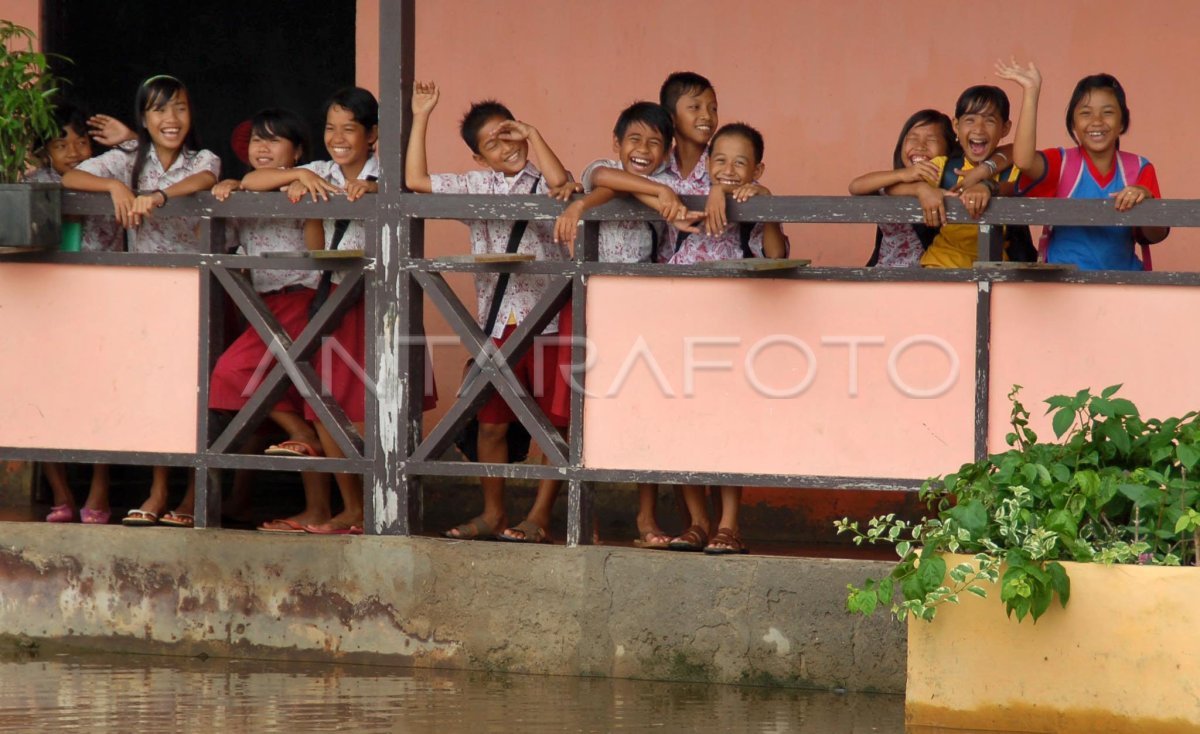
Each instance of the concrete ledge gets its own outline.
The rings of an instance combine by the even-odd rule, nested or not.
[[[0,523],[0,628],[9,639],[45,646],[229,657],[325,660],[411,666],[903,692],[906,654],[905,628],[881,615],[865,620],[844,612],[845,584],[886,573],[884,563],[865,561],[744,556],[723,558],[607,547],[572,548],[414,538],[278,536],[255,532],[67,526],[38,523]]]

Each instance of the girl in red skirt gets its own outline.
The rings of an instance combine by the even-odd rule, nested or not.
[[[220,357],[212,373],[209,404],[212,409],[234,411],[241,409],[275,362],[257,331],[248,327]],[[255,170],[292,169],[306,156],[309,149],[304,121],[290,110],[268,109],[255,114],[250,123],[248,161]],[[250,270],[252,284],[288,335],[295,339],[308,323],[308,312],[321,274],[317,270]],[[257,256],[267,253],[296,252],[324,249],[324,239],[321,220],[287,219],[230,220],[230,231],[242,254]],[[304,414],[304,402],[293,385],[269,415],[288,435],[289,439],[267,449],[268,454],[315,457],[324,455],[316,431]],[[306,525],[324,523],[331,517],[328,474],[312,472],[301,473],[306,499],[305,510],[296,516],[263,523],[261,531],[303,533]],[[222,202],[242,186],[242,181],[227,179],[214,186],[213,195]]]

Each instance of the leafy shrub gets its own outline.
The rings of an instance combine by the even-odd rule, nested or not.
[[[848,610],[869,615],[884,605],[900,620],[907,614],[932,621],[939,603],[957,602],[961,592],[987,596],[986,582],[1000,582],[1000,595],[1009,616],[1039,618],[1056,597],[1065,607],[1070,597],[1070,580],[1061,560],[1104,563],[1195,564],[1200,543],[1200,486],[1192,475],[1200,458],[1200,423],[1195,412],[1167,420],[1143,419],[1133,402],[1116,396],[1120,384],[1094,395],[1086,388],[1073,396],[1057,395],[1046,400],[1058,443],[1041,442],[1028,424],[1029,413],[1018,399],[1019,385],[1008,394],[1012,405],[1007,451],[961,467],[957,472],[925,481],[919,493],[934,515],[913,524],[890,515],[870,519],[864,532],[849,518],[837,522],[838,533],[852,533],[855,543],[891,542],[901,560],[883,580],[868,580],[862,588],[849,586]],[[959,564],[948,572],[943,553],[973,554],[973,562]]]

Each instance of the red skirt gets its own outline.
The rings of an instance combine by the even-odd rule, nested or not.
[[[352,308],[346,312],[337,328],[323,340],[314,360],[314,366],[318,379],[318,388],[326,395],[332,396],[352,423],[365,422],[366,385],[370,377],[364,370],[365,354],[365,301],[360,297]],[[423,410],[430,410],[437,405],[437,386],[432,380],[432,371],[426,349],[426,371],[430,376],[429,380],[430,388],[424,392]],[[310,420],[316,420],[315,412],[309,404],[304,405],[304,416]],[[335,284],[330,292],[337,289]]]
[[[276,360],[268,352],[266,345],[252,327],[241,334],[219,358],[214,368],[210,382],[209,408],[223,410],[239,410],[247,403],[250,397],[275,364]],[[264,296],[264,302],[288,335],[295,340],[308,322],[308,308],[315,294],[313,289],[303,288],[294,291],[278,292]],[[291,386],[281,400],[273,407],[273,411],[300,413],[303,409],[303,401],[295,386]]]
[[[573,333],[573,303],[569,300],[560,312],[558,335],[560,339],[558,351],[558,360],[551,383],[551,398],[549,408],[549,416],[556,425],[568,426],[570,418],[572,391],[568,377],[571,373],[573,349],[569,341]]]

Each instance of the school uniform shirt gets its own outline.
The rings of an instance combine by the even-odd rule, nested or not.
[[[347,182],[339,165],[333,160],[311,162],[300,167],[312,171],[326,181],[336,186],[344,188]],[[336,250],[365,250],[366,238],[365,228],[361,220],[351,220]],[[370,177],[379,178],[380,170],[378,158],[372,155],[365,163],[357,178],[362,181]],[[331,249],[337,219],[325,219],[323,223],[326,249]],[[343,277],[340,272],[334,271],[330,282],[340,283]]]
[[[622,263],[655,262],[656,255],[654,242],[663,243],[666,235],[666,226],[662,221],[604,221],[599,224],[599,262]],[[590,164],[582,173],[581,183],[586,193],[595,189],[593,181],[596,170],[603,167],[624,171],[622,161],[610,159],[599,159]],[[664,169],[649,175],[650,180],[668,185],[671,179]]]
[[[432,193],[508,195],[548,194],[549,186],[536,167],[529,163],[516,176],[506,177],[502,172],[478,170],[462,174],[431,174]],[[526,318],[549,286],[551,276],[539,274],[513,274],[503,296],[491,337],[502,338],[506,325],[519,323]],[[565,244],[555,243],[553,237],[553,220],[530,220],[516,252],[533,255],[537,260],[560,261],[569,259],[569,250]],[[474,254],[503,254],[506,250],[513,222],[506,220],[473,220],[468,222],[472,249]],[[479,325],[484,327],[499,276],[495,273],[477,273],[475,277]],[[559,332],[557,315],[541,333],[550,334]]]
[[[144,219],[139,227],[129,230],[129,252],[150,253],[187,253],[200,251],[199,220],[193,217],[165,217],[156,213]],[[165,189],[193,175],[206,171],[219,179],[220,159],[208,150],[193,151],[184,150],[166,171],[153,150],[146,157],[144,166],[134,188],[136,192],[149,192]],[[118,180],[128,185],[132,172],[138,146],[134,144],[125,148],[115,148],[101,155],[81,162],[76,169],[101,177]]]
[[[722,260],[742,259],[741,236],[741,223],[732,222],[718,235],[711,235],[701,231],[693,233],[682,232],[670,225],[667,230],[667,240],[659,247],[659,262],[675,265],[685,265]],[[680,195],[708,195],[712,184],[702,184],[694,176],[687,179],[676,176],[667,183]],[[755,223],[747,246],[755,257],[764,257],[763,240],[765,229],[764,223]],[[790,249],[790,242],[785,239],[785,252]],[[699,222],[702,230],[704,222]]]
[[[689,195],[704,196],[708,194],[711,188],[711,182],[707,169],[708,155],[707,150],[703,152],[692,170],[686,177],[681,172],[677,152],[673,151],[668,160],[668,164],[664,173],[668,180],[663,182],[670,186],[680,195]]]
[[[237,243],[239,254],[258,256],[268,253],[305,253],[307,249],[304,239],[305,219],[286,220],[274,219],[239,219],[229,221],[230,241]],[[267,270],[254,268],[250,270],[252,283],[258,293],[268,293],[295,286],[315,289],[321,277],[321,271],[305,270]]]
[[[115,217],[93,216],[82,217],[82,226],[81,251],[102,251],[115,252],[124,251],[124,234]],[[47,166],[31,172],[23,177],[24,181],[32,183],[53,183],[61,185],[61,175],[51,167]]]
[[[972,268],[978,256],[978,225],[968,224],[947,224],[942,226],[933,241],[920,259],[920,266],[935,268]],[[1019,176],[1019,170],[1014,166],[991,177],[994,182],[1016,182]],[[938,168],[938,180],[941,180],[948,160],[947,156],[939,156],[931,160]],[[962,167],[964,171],[974,168],[971,161],[964,158]]]
[[[1046,256],[1047,262],[1076,264],[1080,270],[1111,270],[1140,271],[1145,268],[1135,253],[1133,227],[1092,227],[1055,225],[1052,229]],[[1128,185],[1145,186],[1155,198],[1161,198],[1155,167],[1146,159],[1141,157],[1141,167],[1135,180],[1131,182],[1125,180],[1126,173],[1115,157],[1111,170],[1105,176],[1099,173],[1089,155],[1084,151],[1080,151],[1083,161],[1078,182],[1071,197],[1075,199],[1110,199],[1110,194],[1121,191]],[[1045,162],[1045,174],[1036,181],[1021,180],[1021,195],[1036,197],[1056,197],[1065,153],[1064,148],[1051,148],[1039,152]],[[1064,187],[1070,187],[1070,182],[1063,182]]]

